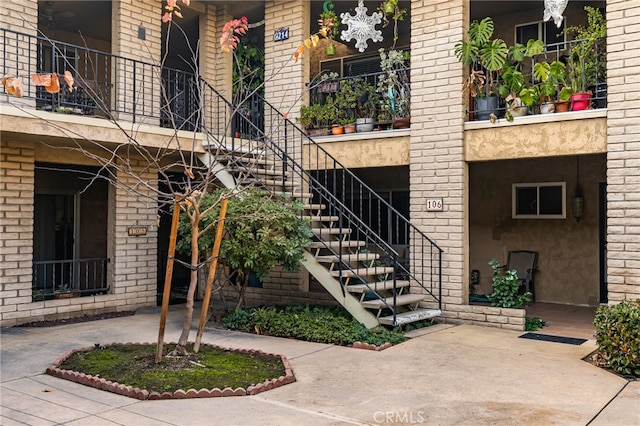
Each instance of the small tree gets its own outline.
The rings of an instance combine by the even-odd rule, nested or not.
[[[200,224],[201,228],[211,230],[218,217],[219,205],[216,201],[224,197],[229,198],[224,237],[221,247],[219,262],[234,271],[236,278],[233,284],[239,294],[238,307],[243,307],[245,291],[251,271],[260,279],[267,276],[272,268],[279,264],[288,272],[298,272],[301,268],[305,249],[311,242],[312,233],[309,227],[300,219],[299,215],[303,207],[301,202],[271,195],[266,191],[251,187],[232,197],[229,190],[223,189],[201,195],[203,206],[215,206],[202,216]],[[178,228],[179,240],[176,249],[182,253],[189,253],[193,256],[192,226],[188,219],[182,217]],[[198,232],[199,236],[197,246],[200,253],[209,253],[213,245],[213,232]]]

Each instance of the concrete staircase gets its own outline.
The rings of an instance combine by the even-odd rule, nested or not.
[[[381,241],[379,236],[371,234],[356,216],[340,206],[340,202],[332,198],[329,190],[322,187],[302,170],[287,164],[286,153],[274,153],[266,142],[235,140],[223,142],[217,141],[205,142],[206,153],[200,158],[227,188],[252,185],[264,188],[273,193],[285,194],[304,203],[304,212],[300,218],[308,223],[314,235],[314,240],[305,255],[304,266],[313,277],[355,318],[370,329],[378,324],[394,326],[439,316],[441,312],[432,295],[424,291],[416,280],[398,261],[398,253]],[[425,301],[429,308],[420,307]]]

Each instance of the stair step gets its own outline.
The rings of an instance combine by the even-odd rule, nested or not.
[[[372,290],[378,292],[389,290],[393,290],[394,286],[394,282],[391,280],[384,281],[376,282],[366,284],[362,284],[346,285],[346,290],[352,293],[363,293],[368,292]],[[396,288],[404,288],[410,286],[410,281],[400,280],[396,280]]]
[[[203,144],[204,149],[208,150],[214,153],[219,153],[216,158],[226,155],[229,157],[236,157],[247,155],[255,156],[256,155],[263,155],[264,151],[264,143],[256,142],[249,144],[244,143],[242,144],[239,143],[234,146],[230,143],[225,145],[219,142],[212,142],[204,141]],[[226,153],[234,153],[232,155]]]
[[[331,275],[335,277],[341,276],[346,278],[357,277],[380,275],[384,275],[393,273],[394,267],[374,266],[372,267],[357,268],[350,270],[344,270],[340,271],[338,270],[330,271]]]
[[[303,207],[304,210],[315,211],[325,210],[326,206],[325,204],[305,204]]]
[[[308,193],[296,191],[283,191],[285,192],[279,191],[273,191],[275,195],[285,195],[290,197],[291,198],[301,200],[307,200],[311,199],[313,195],[312,193]]]
[[[302,220],[307,220],[311,222],[335,222],[339,220],[339,216],[321,216],[315,215],[317,216],[302,216]]]
[[[292,188],[293,187],[299,186],[298,184],[287,180],[277,179],[270,179],[249,177],[245,177],[240,180],[244,183],[254,183],[267,186],[280,187]]]
[[[223,163],[227,163],[231,161],[241,164],[247,164],[256,165],[273,168],[276,163],[275,161],[262,158],[258,158],[249,156],[242,155],[238,156],[238,155],[234,156],[224,154],[226,155],[219,155],[215,157],[217,161]]]
[[[253,166],[248,167],[246,166],[241,165],[237,166],[230,166],[230,168],[233,172],[240,173],[247,173],[251,174],[255,176],[275,176],[280,177],[284,176],[289,177],[293,174],[290,171],[284,172],[281,170],[260,168]]]
[[[398,306],[414,304],[426,299],[427,296],[423,294],[405,294],[396,296],[396,305]],[[388,306],[386,305],[393,306],[394,297],[393,296],[382,299],[369,300],[361,302],[363,307],[370,309],[383,309]]]
[[[323,227],[325,228],[311,228],[312,233],[317,236],[342,235],[349,234],[353,231],[352,230],[351,228],[329,228]]]
[[[341,261],[346,263],[357,262],[363,262],[374,261],[380,257],[377,253],[358,253],[356,254],[345,254],[340,257],[337,255],[329,255],[315,256],[319,263],[337,263]]]
[[[396,324],[393,323],[393,315],[389,316],[383,317],[378,318],[378,322],[383,325],[395,326],[398,325],[406,324],[436,317],[441,315],[441,310],[435,309],[417,309],[415,310],[396,314]]]
[[[339,247],[346,248],[362,247],[367,244],[363,241],[354,240],[354,241],[347,240],[345,241],[334,241],[322,242],[318,241],[316,242],[312,242],[309,247],[312,248],[322,249],[323,248],[329,248],[335,250],[341,248]]]

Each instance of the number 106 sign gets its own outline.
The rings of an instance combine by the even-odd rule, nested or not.
[[[443,199],[441,198],[427,198],[427,211],[443,211]]]

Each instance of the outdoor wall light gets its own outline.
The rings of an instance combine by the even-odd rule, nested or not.
[[[581,187],[577,184],[574,196],[572,202],[572,209],[574,217],[578,223],[583,216],[584,210],[584,200]]]
[[[583,216],[584,210],[584,201],[582,188],[580,187],[579,180],[579,158],[577,155],[576,160],[576,187],[574,195],[572,202],[572,209],[573,215],[578,223]]]

